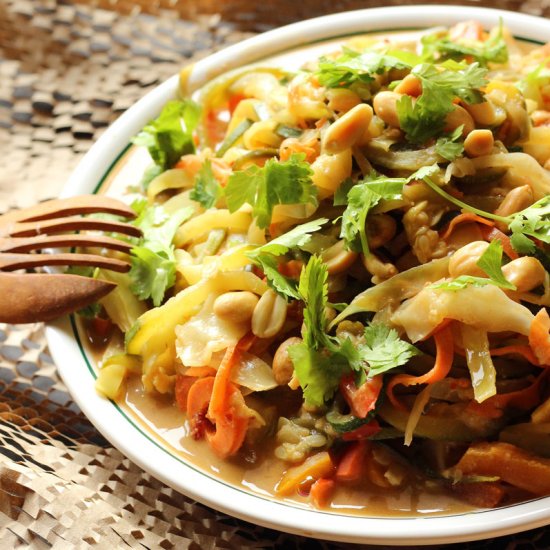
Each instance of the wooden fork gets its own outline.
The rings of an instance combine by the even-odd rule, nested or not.
[[[57,247],[80,247],[89,246],[111,249],[128,253],[132,246],[124,241],[104,235],[82,234],[65,234],[69,231],[94,230],[138,237],[142,233],[134,226],[124,222],[81,216],[85,214],[100,213],[114,214],[126,218],[134,218],[135,214],[129,206],[115,199],[99,195],[81,195],[75,197],[51,200],[26,209],[11,212],[0,217],[0,322],[21,323],[47,321],[82,308],[96,301],[114,289],[115,283],[75,275],[63,274],[10,274],[2,272],[46,266],[72,265],[91,266],[121,272],[130,270],[130,264],[126,261],[97,254],[67,253],[37,254],[28,252]]]

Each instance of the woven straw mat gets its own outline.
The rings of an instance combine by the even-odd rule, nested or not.
[[[94,4],[47,0],[0,0],[0,212],[57,196],[65,180],[86,151],[112,121],[154,86],[176,72],[186,61],[195,60],[257,31],[298,19],[341,9],[374,6],[376,2],[338,1],[275,2],[142,0],[138,1],[102,0]],[[0,550],[16,548],[126,548],[237,549],[276,548],[287,549],[356,548],[283,534],[230,518],[192,501],[145,473],[106,442],[77,408],[60,379],[46,348],[42,324],[18,326],[0,325]],[[550,532],[540,529],[516,536],[451,547],[489,549],[550,548]],[[499,7],[543,15],[550,13],[550,0],[499,3]]]

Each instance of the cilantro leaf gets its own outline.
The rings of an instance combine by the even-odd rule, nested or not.
[[[366,231],[366,221],[370,210],[383,200],[389,200],[400,199],[403,188],[407,182],[408,178],[390,178],[383,176],[372,176],[358,183],[350,189],[347,195],[348,205],[342,216],[341,235],[349,249],[358,252],[362,251],[365,255],[369,255],[369,249]]]
[[[463,124],[457,128],[449,135],[438,138],[435,148],[437,154],[449,161],[452,161],[461,156],[464,150],[464,145],[463,141],[459,141],[462,136]]]
[[[459,290],[471,285],[472,286],[481,287],[490,284],[502,288],[512,290],[516,290],[516,286],[509,282],[503,274],[501,266],[502,262],[503,248],[502,243],[496,239],[490,242],[488,247],[481,256],[476,264],[486,273],[489,278],[478,277],[465,275],[460,276],[451,281],[435,284],[431,288],[454,291]]]
[[[366,327],[364,333],[366,343],[359,346],[359,353],[363,361],[367,362],[369,367],[368,374],[369,378],[405,364],[409,361],[410,358],[421,353],[416,347],[400,338],[396,330],[380,323],[375,323]]]
[[[511,220],[509,227],[514,234],[518,234],[528,235],[548,244],[550,243],[550,196],[545,196],[527,208],[510,216]]]
[[[293,299],[300,299],[301,297],[297,288],[297,283],[281,274],[278,269],[278,262],[276,257],[286,254],[292,249],[301,247],[307,244],[311,239],[311,233],[319,230],[323,224],[327,223],[329,219],[321,218],[320,219],[305,223],[295,227],[290,231],[263,245],[248,253],[247,256],[255,263],[261,267],[269,285],[277,292],[285,297]]]
[[[320,58],[317,76],[320,84],[328,88],[343,87],[349,87],[357,82],[368,83],[374,80],[373,75],[382,73],[390,69],[409,69],[412,65],[405,60],[405,56],[399,56],[399,52],[391,53],[384,53],[373,51],[368,51],[364,53],[360,53],[347,48],[342,55],[335,59],[331,59],[324,57]]]
[[[498,63],[506,63],[508,60],[508,48],[503,36],[503,26],[501,20],[498,31],[492,35],[485,41],[472,40],[466,41],[452,41],[448,38],[448,34],[441,38],[436,34],[428,35],[422,38],[423,50],[423,54],[428,57],[435,58],[463,60],[467,58],[472,59],[485,68],[489,62]]]
[[[158,306],[163,300],[166,290],[175,284],[175,263],[174,248],[172,241],[179,226],[195,212],[192,207],[185,208],[170,216],[161,205],[156,205],[145,207],[141,206],[141,213],[133,223],[141,228],[143,235],[140,239],[138,244],[131,249],[131,268],[129,274],[132,283],[130,288],[135,295],[142,300],[152,298],[154,306]]]
[[[516,287],[506,279],[502,271],[502,265],[503,247],[501,241],[497,239],[493,239],[487,248],[478,260],[477,264],[490,278],[497,286],[515,291]]]
[[[291,204],[308,203],[317,204],[317,191],[311,178],[313,172],[309,164],[305,160],[305,154],[292,154],[287,162],[279,162],[274,159],[269,159],[262,168],[254,165],[242,171],[235,172],[230,176],[225,190],[225,194],[229,211],[234,212],[246,203],[252,205],[252,213],[258,226],[263,229],[269,226],[274,206],[278,204]]]
[[[224,192],[221,186],[214,176],[210,159],[206,159],[196,177],[195,185],[189,196],[193,200],[198,202],[206,209],[213,207]]]
[[[199,121],[201,110],[200,106],[189,98],[181,101],[174,100],[167,103],[157,118],[146,125],[138,135],[133,138],[133,143],[147,148],[155,164],[158,168],[155,172],[163,171],[174,166],[182,155],[194,152],[193,132]]]
[[[483,97],[479,89],[487,83],[485,76],[487,71],[476,63],[465,65],[453,63],[448,65],[442,71],[440,66],[429,64],[422,64],[415,67],[411,72],[421,80],[422,86],[422,94],[414,104],[410,96],[405,95],[397,102],[396,106],[401,128],[405,130],[407,139],[412,142],[418,144],[425,143],[428,139],[441,133],[445,125],[446,116],[456,108],[453,102],[457,96],[468,104],[481,102]]]

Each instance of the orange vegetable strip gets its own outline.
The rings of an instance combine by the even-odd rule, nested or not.
[[[441,380],[449,373],[453,362],[454,350],[454,341],[452,332],[449,324],[447,324],[434,334],[434,338],[436,346],[436,360],[433,368],[423,375],[419,376],[404,374],[395,375],[389,382],[386,390],[387,395],[394,407],[405,409],[405,408],[392,393],[395,386],[400,384],[406,386],[422,384],[426,383],[431,384]]]
[[[200,366],[198,367],[188,367],[184,372],[184,376],[199,378],[206,376],[215,376],[217,370],[208,366]]]
[[[540,366],[540,364],[532,349],[527,345],[521,345],[512,345],[500,347],[501,348],[490,349],[491,356],[500,356],[504,355],[515,354],[523,356],[527,361],[534,365]]]
[[[233,367],[238,359],[239,353],[237,350],[237,345],[233,345],[228,347],[218,368],[216,374],[210,402],[208,409],[208,416],[213,419],[224,415],[227,408],[228,387]]]
[[[351,444],[345,452],[338,465],[336,471],[336,480],[349,482],[353,481],[357,481],[363,476],[363,467],[366,460],[369,449],[369,443],[365,440],[360,440]]]
[[[443,240],[447,240],[454,230],[457,225],[464,223],[470,222],[474,222],[478,223],[492,227],[494,226],[494,222],[470,212],[466,212],[460,214],[451,220],[441,237]]]
[[[313,483],[310,492],[310,499],[314,506],[319,509],[327,507],[330,501],[336,485],[334,480],[326,478],[320,478]]]
[[[187,411],[187,406],[188,394],[192,385],[193,385],[197,378],[181,375],[176,376],[175,389],[175,400],[177,405],[179,409],[185,412]]]
[[[334,466],[328,451],[322,451],[307,458],[303,463],[288,469],[283,475],[275,489],[278,494],[285,496],[290,495],[296,491],[301,483],[309,478],[317,479],[322,478],[331,477],[334,471]]]
[[[511,244],[510,238],[504,233],[495,227],[490,228],[482,228],[482,233],[483,237],[486,241],[491,242],[494,240],[499,240],[502,245],[504,253],[512,260],[519,258],[519,256],[513,248]]]
[[[536,357],[539,361],[541,365],[550,365],[550,337],[549,333],[550,329],[550,318],[545,308],[541,308],[534,318],[531,324],[529,336],[529,343]]]

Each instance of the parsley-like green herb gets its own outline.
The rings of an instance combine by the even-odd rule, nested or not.
[[[436,34],[428,35],[422,38],[423,50],[423,55],[433,59],[453,59],[457,60],[472,59],[484,67],[491,63],[506,63],[508,60],[508,48],[503,36],[503,25],[501,21],[497,32],[489,37],[486,41],[473,41],[463,42],[451,41],[447,35],[441,37]]]
[[[211,208],[214,206],[223,193],[223,189],[215,177],[213,173],[210,159],[207,159],[203,164],[197,175],[195,182],[195,185],[189,196],[193,200],[198,202],[206,209]]]
[[[317,204],[317,191],[311,179],[313,172],[309,164],[305,160],[305,154],[292,154],[287,162],[279,162],[274,159],[269,159],[263,167],[253,165],[242,171],[234,172],[229,178],[225,191],[227,205],[230,211],[234,212],[246,203],[252,205],[252,214],[258,226],[263,229],[269,226],[274,206],[278,204],[293,204],[306,203]]]
[[[448,62],[442,65],[422,64],[413,68],[412,73],[420,79],[422,84],[422,94],[414,104],[410,96],[405,95],[398,101],[396,106],[401,128],[406,132],[406,136],[409,141],[418,144],[424,143],[429,139],[441,133],[445,125],[446,116],[455,109],[454,100],[457,96],[469,104],[482,102],[483,96],[479,89],[487,83],[486,76],[487,70],[481,67],[476,63],[469,65]]]
[[[372,208],[383,200],[391,200],[400,199],[404,185],[410,180],[406,178],[390,178],[383,176],[372,176],[354,185],[347,193],[347,207],[342,217],[341,228],[341,236],[345,241],[347,247],[351,250],[358,252],[362,251],[365,255],[369,255],[369,249],[366,228],[367,217]]]
[[[438,138],[435,149],[438,154],[447,160],[451,162],[463,154],[464,149],[464,143],[460,138],[462,137],[463,125],[459,125],[450,135]]]
[[[143,185],[150,183],[151,179],[163,171],[170,168],[176,164],[182,155],[194,152],[193,132],[199,122],[201,107],[189,98],[181,101],[171,101],[167,103],[158,117],[145,126],[139,134],[132,139],[133,144],[147,147],[155,166],[148,170]]]
[[[420,350],[408,342],[400,339],[396,330],[380,323],[367,325],[364,332],[365,340],[365,344],[361,344],[358,349],[362,360],[368,362],[368,378],[386,372],[391,369],[401,366],[407,363],[411,357],[421,354]]]
[[[130,289],[141,300],[151,298],[155,306],[160,305],[167,290],[175,284],[175,263],[174,248],[172,241],[179,226],[192,215],[195,210],[191,207],[184,208],[175,214],[169,215],[161,205],[146,206],[140,205],[141,212],[134,222],[142,231],[143,235],[140,239],[138,245],[131,249],[131,268],[129,275],[132,282]]]
[[[374,80],[373,75],[380,74],[390,69],[411,69],[411,55],[407,55],[406,52],[392,52],[384,53],[373,51],[360,53],[346,48],[342,55],[335,59],[331,59],[324,57],[320,58],[317,76],[320,84],[328,88],[349,87],[356,83],[368,83]],[[415,63],[418,59],[413,55]]]
[[[510,290],[516,290],[516,286],[507,280],[502,271],[502,263],[503,249],[502,244],[499,240],[495,239],[489,245],[481,256],[476,264],[487,274],[488,278],[462,275],[451,281],[432,285],[433,288],[453,291],[460,290],[468,286],[474,286],[478,287],[485,286],[489,284]]]
[[[277,257],[283,255],[296,248],[300,248],[308,243],[311,239],[311,234],[319,230],[323,224],[327,223],[329,219],[322,218],[297,226],[288,232],[246,254],[254,263],[261,267],[269,285],[277,292],[286,298],[295,299],[301,298],[297,288],[297,282],[281,274],[278,269],[278,264]]]

